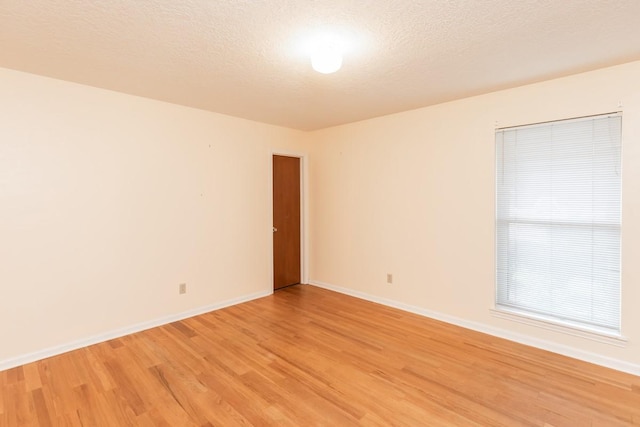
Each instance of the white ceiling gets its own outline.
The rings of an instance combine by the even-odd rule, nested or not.
[[[311,130],[397,112],[454,99],[640,59],[640,0],[0,0],[0,66],[293,128]],[[308,58],[300,52],[300,42],[318,31],[331,30],[349,39],[352,47],[345,57],[342,71],[325,76],[311,70]]]

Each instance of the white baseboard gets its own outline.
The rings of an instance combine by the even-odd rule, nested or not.
[[[358,291],[318,281],[310,280],[309,284],[319,287],[398,309],[476,331],[563,355],[635,375],[640,376],[640,365],[600,355],[572,347],[494,327],[489,325],[464,319],[400,302]]]
[[[174,322],[234,305],[235,305],[270,295],[274,292],[270,290],[255,293],[227,300],[179,313],[122,328],[68,343],[48,348],[38,351],[20,356],[4,360],[0,360],[0,372],[15,367],[61,354],[74,350],[110,340]]]

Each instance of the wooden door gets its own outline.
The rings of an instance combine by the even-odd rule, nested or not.
[[[300,283],[301,277],[301,230],[300,207],[301,201],[300,158],[274,155],[273,160],[273,250],[274,290],[287,286]]]

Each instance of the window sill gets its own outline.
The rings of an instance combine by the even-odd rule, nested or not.
[[[541,316],[540,317],[515,310],[511,310],[501,307],[497,307],[490,310],[492,315],[496,317],[538,327],[549,330],[587,339],[594,341],[619,347],[625,347],[628,340],[621,335],[595,329],[586,329],[569,324],[560,323],[556,320],[549,320]]]

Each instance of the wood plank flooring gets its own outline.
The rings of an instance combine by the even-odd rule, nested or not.
[[[234,426],[238,425],[317,426],[617,426],[640,425],[640,378],[492,337],[311,286],[301,285],[280,290],[274,295],[79,350],[0,373],[0,426]]]

